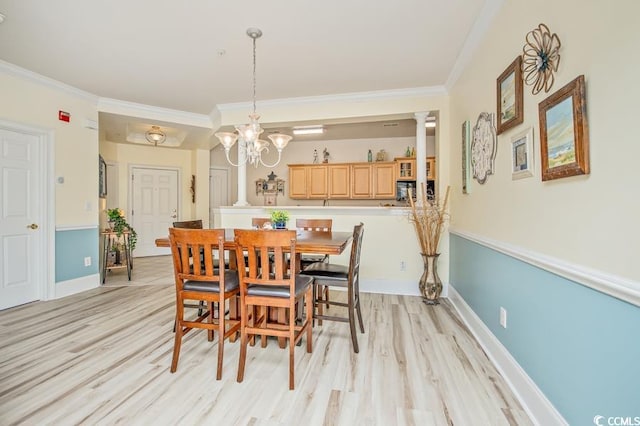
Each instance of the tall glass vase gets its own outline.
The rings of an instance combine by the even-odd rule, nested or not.
[[[437,273],[437,261],[440,254],[429,255],[421,253],[424,265],[424,271],[419,282],[419,288],[425,303],[433,305],[439,304],[439,300],[442,290],[442,283]]]

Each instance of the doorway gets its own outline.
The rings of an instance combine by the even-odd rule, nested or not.
[[[209,220],[210,228],[214,228],[219,226],[219,223],[216,223],[215,210],[220,207],[229,205],[230,184],[229,179],[229,168],[210,167],[210,177],[209,188],[210,192],[209,196],[210,204],[209,210],[210,214]]]
[[[52,180],[49,158],[52,136],[44,131],[7,122],[0,121],[0,218],[0,310],[42,299],[52,298],[52,258],[54,253],[50,245],[53,240],[52,234],[53,212],[52,197],[52,189],[49,184]]]
[[[179,173],[178,169],[145,167],[134,166],[131,170],[132,193],[131,202],[131,224],[136,231],[138,239],[134,253],[134,257],[169,255],[171,251],[167,248],[156,247],[155,238],[167,237],[169,229],[178,216],[178,189]]]

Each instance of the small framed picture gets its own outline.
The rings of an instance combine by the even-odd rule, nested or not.
[[[99,155],[99,198],[106,198],[107,194],[107,166],[105,161],[101,155]]]
[[[588,127],[586,109],[585,86],[584,76],[582,74],[539,104],[539,113],[542,179],[544,181],[590,173],[589,158],[589,146]]]
[[[534,161],[533,138],[533,128],[530,128],[513,136],[511,140],[511,153],[512,175],[512,180],[515,180],[534,176]]]
[[[461,140],[462,144],[461,148],[462,152],[462,190],[463,194],[471,193],[471,173],[470,156],[471,149],[470,147],[471,143],[470,130],[471,128],[469,119],[462,123],[462,136]]]
[[[524,115],[523,112],[523,90],[522,67],[522,59],[519,55],[497,79],[497,135],[523,122]]]

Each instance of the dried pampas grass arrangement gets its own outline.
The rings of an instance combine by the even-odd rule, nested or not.
[[[443,204],[440,204],[438,199],[434,197],[429,197],[424,183],[422,182],[420,194],[417,194],[415,203],[412,196],[408,197],[410,202],[411,210],[409,220],[413,223],[422,253],[426,255],[434,255],[438,254],[438,246],[443,230],[444,223],[448,215],[446,212],[448,201],[450,188],[447,186]]]

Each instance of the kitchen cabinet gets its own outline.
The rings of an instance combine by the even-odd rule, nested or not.
[[[352,174],[351,199],[390,199],[395,198],[395,162],[381,162],[379,163],[355,163],[351,165]]]
[[[411,157],[400,157],[395,159],[397,166],[397,173],[396,180],[416,180],[417,173],[416,164],[416,159]]]
[[[328,199],[349,199],[350,195],[350,164],[337,164],[328,166]]]
[[[301,164],[289,165],[289,198],[294,199],[395,199],[395,184],[396,162],[380,162],[378,163],[358,163],[314,164]]]
[[[328,195],[328,168],[326,164],[320,165],[289,165],[289,198],[294,199],[326,199]]]
[[[307,186],[306,179],[307,167],[298,165],[294,166],[289,165],[289,198],[294,199],[307,198]]]
[[[427,157],[426,164],[426,176],[427,180],[436,180],[436,161],[435,157]]]

